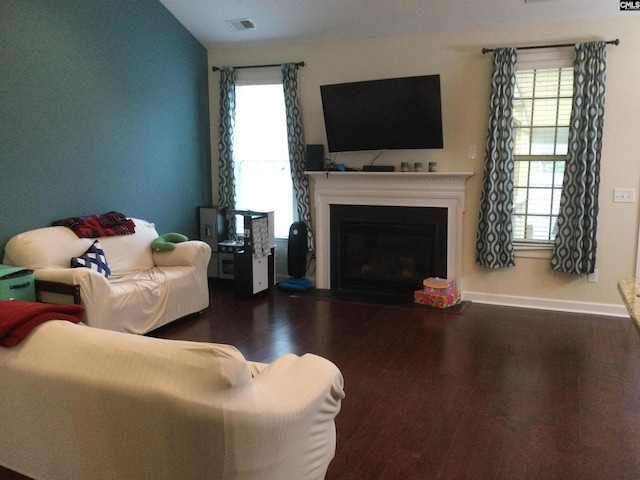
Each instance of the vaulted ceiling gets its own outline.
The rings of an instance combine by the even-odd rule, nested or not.
[[[621,11],[619,0],[477,0],[467,1],[445,0],[159,0],[205,47],[212,48],[274,44],[301,43],[414,34],[431,31],[485,28],[589,19],[602,19],[635,16],[640,20],[640,12]]]

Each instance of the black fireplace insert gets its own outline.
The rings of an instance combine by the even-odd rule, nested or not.
[[[429,277],[447,278],[447,236],[448,208],[434,207],[374,206],[366,205],[330,205],[330,264],[331,288],[335,289],[396,294],[411,294],[422,286],[422,280]]]

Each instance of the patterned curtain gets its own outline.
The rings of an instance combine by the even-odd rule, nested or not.
[[[287,63],[282,65],[284,95],[287,121],[287,132],[291,173],[299,220],[305,222],[307,226],[307,240],[309,252],[314,250],[314,243],[311,225],[309,179],[304,173],[306,169],[305,146],[304,141],[298,90],[298,66],[294,63]]]
[[[596,240],[602,135],[604,111],[606,59],[606,42],[592,42],[576,45],[575,49],[573,99],[568,146],[558,220],[558,231],[555,240],[551,263],[553,269],[566,273],[587,274],[594,272],[596,261]]]
[[[494,57],[491,89],[489,122],[481,198],[476,248],[476,263],[488,268],[499,268],[515,265],[512,237],[513,183],[514,164],[513,107],[516,79],[517,52],[515,48],[501,48],[494,50]]]
[[[235,119],[235,73],[233,68],[229,67],[220,68],[220,87],[219,136],[218,146],[219,156],[218,164],[219,170],[219,207],[235,209],[236,205],[235,179],[234,172],[234,150],[233,146]],[[236,240],[236,222],[234,216],[228,220],[229,239]]]

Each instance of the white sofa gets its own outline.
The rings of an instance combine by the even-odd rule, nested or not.
[[[93,327],[139,334],[148,332],[179,318],[201,311],[209,305],[209,294],[207,276],[207,268],[211,253],[210,247],[202,241],[190,241],[176,244],[175,250],[162,252],[152,251],[151,244],[158,234],[153,224],[141,219],[132,219],[135,224],[135,234],[98,237],[111,272],[108,278],[94,270],[87,268],[70,268],[70,259],[81,255],[97,240],[93,238],[79,238],[71,229],[62,226],[44,227],[19,234],[10,239],[5,248],[4,264],[18,266],[34,270],[35,281],[43,281],[79,287],[81,302],[86,308],[86,323]],[[59,294],[42,294],[39,299],[53,303],[61,303]]]
[[[0,384],[3,392],[0,396],[0,465],[36,479],[93,480],[107,479],[282,480],[319,480],[324,478],[328,466],[335,453],[335,419],[344,396],[342,374],[332,362],[314,355],[284,355],[270,364],[248,363],[234,346],[167,340],[97,329],[64,321],[55,320],[43,323],[14,348],[0,348]]]

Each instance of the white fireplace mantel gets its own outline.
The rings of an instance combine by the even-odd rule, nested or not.
[[[465,204],[465,182],[474,172],[364,172],[310,171],[305,173],[313,180],[314,194],[316,233],[316,287],[321,288],[330,288],[330,205],[361,205],[394,206],[437,207],[448,209],[447,254],[447,277],[456,281],[456,288],[462,292],[462,237],[463,215]]]

